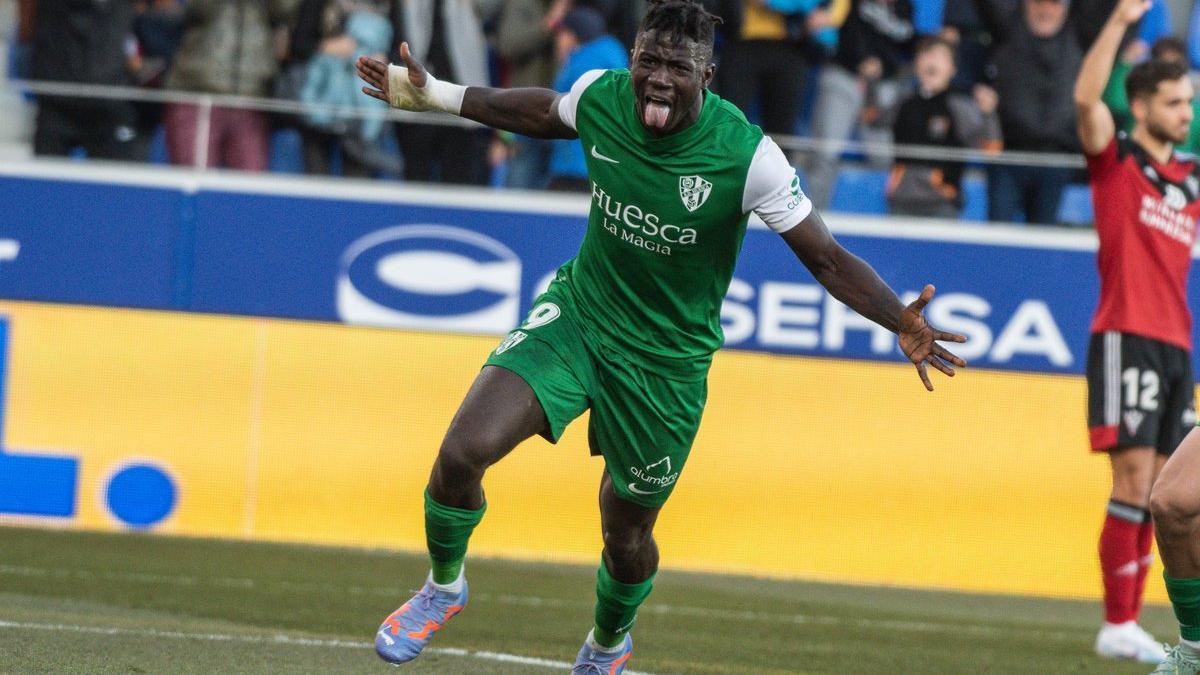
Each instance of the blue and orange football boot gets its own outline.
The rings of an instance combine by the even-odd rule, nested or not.
[[[604,651],[597,649],[590,632],[577,656],[575,664],[571,672],[572,675],[620,675],[624,670],[626,665],[632,654],[632,637],[627,633],[621,646],[616,651]]]
[[[428,578],[422,589],[411,599],[387,617],[378,630],[375,642],[376,653],[384,660],[396,665],[414,660],[428,644],[436,632],[441,629],[448,620],[463,610],[467,604],[468,592],[465,577],[460,593],[451,593],[437,590],[432,583],[432,578]]]

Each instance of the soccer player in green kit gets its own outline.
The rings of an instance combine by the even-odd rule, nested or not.
[[[620,674],[632,653],[631,629],[640,603],[649,595],[660,558],[651,531],[683,468],[700,421],[712,355],[723,339],[718,315],[752,211],[777,232],[830,294],[865,316],[897,333],[900,345],[930,391],[929,366],[949,375],[966,364],[936,341],[965,342],[965,337],[934,330],[920,313],[935,291],[930,285],[907,308],[868,265],[839,246],[799,187],[799,180],[779,148],[735,108],[706,89],[714,74],[712,55],[715,19],[695,0],[652,1],[637,37],[630,70],[589,71],[565,95],[539,88],[499,89],[461,86],[435,79],[401,46],[402,67],[362,58],[357,65],[366,93],[405,110],[447,112],[530,137],[582,139],[593,195],[587,232],[577,257],[563,265],[524,323],[505,338],[488,359],[446,432],[425,493],[426,535],[433,569],[422,590],[383,622],[376,636],[376,652],[392,664],[413,660],[445,622],[465,607],[468,593],[463,568],[468,539],[486,509],[481,480],[487,468],[535,433],[555,443],[568,423],[590,408],[589,444],[606,462],[599,493],[604,547],[598,573],[595,623],[577,656],[574,673]]]

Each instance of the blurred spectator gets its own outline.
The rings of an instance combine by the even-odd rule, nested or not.
[[[571,5],[571,0],[508,0],[501,13],[497,29],[496,49],[499,56],[505,59],[510,69],[510,77],[507,87],[548,87],[553,83],[557,64],[555,54],[555,30],[561,23]],[[540,188],[545,185],[549,166],[551,145],[547,140],[516,136],[511,138],[506,185],[512,188]]]
[[[632,50],[638,29],[647,9],[648,0],[573,0],[573,7],[586,7],[596,10],[605,18],[608,33],[614,36],[628,51]],[[711,4],[706,1],[702,4]]]
[[[955,48],[956,56],[956,76],[952,83],[953,88],[963,91],[970,91],[975,85],[987,80],[988,53],[991,45],[991,37],[972,2],[959,0],[945,3],[941,30],[939,34]]]
[[[1074,81],[1082,63],[1083,51],[1076,25],[1068,20],[1068,0],[1023,0],[1015,7],[1005,0],[975,0],[976,7],[994,39],[993,58],[996,88],[999,95],[999,110],[1005,149],[1021,151],[1078,152],[1072,92]],[[988,168],[989,220],[1010,222],[1055,223],[1060,199],[1071,175],[1071,170],[1064,167],[993,165]]]
[[[1117,4],[1119,0],[1068,0],[1069,10],[1068,21],[1076,33],[1082,49],[1086,52],[1098,36]],[[1126,32],[1121,43],[1122,49],[1139,36],[1143,21],[1139,21]],[[1151,17],[1151,33],[1158,31],[1162,21],[1167,21],[1169,31],[1169,16]],[[1151,12],[1163,10],[1165,6],[1156,9],[1152,7]],[[1157,5],[1165,0],[1150,0]]]
[[[761,127],[769,134],[794,134],[800,107],[800,94],[811,62],[815,54],[832,47],[835,38],[830,11],[818,0],[743,0],[737,19],[730,28],[722,48],[718,74],[720,95],[747,113],[757,110]],[[818,34],[825,42],[813,50]]]
[[[1200,2],[1194,2],[1191,12],[1189,22],[1187,40],[1188,56],[1191,69],[1200,69]]]
[[[183,41],[167,80],[168,88],[213,94],[253,96],[266,96],[278,68],[284,26],[290,19],[298,0],[187,0]],[[269,117],[261,111],[213,106],[207,125],[203,123],[199,107],[191,104],[169,104],[164,118],[168,150],[172,163],[195,166],[198,135],[207,129],[206,165],[256,171],[268,169]]]
[[[183,38],[185,0],[137,0],[135,4],[134,34],[137,40],[138,48],[135,76],[139,85],[159,87],[164,83]]]
[[[1000,149],[1000,125],[996,114],[997,98],[995,91],[985,85],[978,85],[973,97],[950,91],[950,84],[955,72],[953,47],[940,37],[926,37],[917,44],[914,67],[919,90],[898,106],[893,123],[895,143],[942,147]],[[961,191],[962,163],[950,161],[904,160],[895,163],[889,179],[887,191],[890,210],[893,214],[953,218],[958,216],[963,204]]]
[[[555,34],[556,52],[563,65],[554,83],[555,92],[568,92],[577,79],[589,70],[623,68],[629,67],[629,58],[624,46],[614,37],[606,33],[604,17],[591,8],[577,8],[568,13]],[[583,146],[580,140],[552,140],[553,146],[550,163],[548,188],[552,190],[589,192],[590,188]]]
[[[9,149],[22,152],[28,148],[32,127],[31,107],[19,91],[8,86],[7,77],[25,79],[28,75],[28,44],[22,44],[21,30],[27,27],[19,20],[26,4],[31,10],[32,0],[20,0],[20,2],[0,2],[0,118],[5,121],[0,127],[0,154],[6,154]]]
[[[1146,55],[1145,43],[1139,40],[1132,43],[1122,51],[1113,69],[1105,90],[1102,99],[1112,112],[1117,128],[1129,132],[1133,130],[1134,122],[1125,86],[1126,80],[1134,65],[1142,61]],[[1169,36],[1160,39],[1149,49],[1149,58],[1160,61],[1176,62],[1188,66],[1187,47],[1179,38]],[[1188,137],[1177,149],[1192,154],[1200,153],[1200,100],[1194,99],[1192,103],[1194,114]]]
[[[32,79],[111,86],[131,85],[132,35],[135,14],[132,0],[41,0],[34,6]],[[144,159],[137,141],[136,112],[132,102],[87,98],[79,96],[40,96],[33,149],[36,154],[64,156],[81,146],[90,158],[128,160]]]
[[[29,78],[34,29],[34,16],[35,0],[16,0],[16,28],[15,41],[12,46],[10,54],[11,62],[8,71],[17,77],[24,79]]]
[[[558,67],[555,52],[555,32],[571,8],[572,0],[507,0],[499,17],[496,36],[496,53],[505,60],[509,68],[509,87],[545,87],[554,80]]]
[[[900,70],[910,56],[914,34],[911,0],[853,0],[849,13],[838,34],[837,47],[832,63],[822,69],[811,135],[821,140],[840,141],[848,139],[857,126],[866,141],[885,142],[890,139],[890,130],[867,127],[879,121],[880,112],[894,106],[905,84]],[[828,207],[838,169],[841,148],[835,143],[809,154],[806,168],[809,195],[819,209]]]
[[[181,42],[184,29],[184,0],[138,0],[135,4],[134,34],[137,42],[137,52],[133,67],[134,78],[141,87],[162,88]],[[149,145],[163,118],[163,104],[155,102],[139,102],[135,104],[137,112],[138,143],[143,144],[145,154],[149,154]]]
[[[289,68],[301,68],[296,98],[304,103],[378,110],[377,116],[340,115],[324,109],[306,114],[300,127],[305,171],[310,174],[332,174],[334,153],[340,153],[342,175],[368,178],[379,168],[383,168],[377,142],[385,123],[386,104],[361,95],[353,63],[361,54],[385,61],[393,40],[392,18],[395,0],[302,0],[296,12],[290,45]]]
[[[436,77],[466,86],[489,86],[486,42],[482,32],[482,23],[498,11],[501,0],[405,0],[394,14],[393,23],[397,28],[391,58],[399,62],[399,43],[407,41],[413,57],[420,62]],[[487,136],[483,131],[448,125],[398,123],[395,127],[404,162],[404,179],[415,181],[435,181],[464,184],[483,184],[487,181],[486,168]]]

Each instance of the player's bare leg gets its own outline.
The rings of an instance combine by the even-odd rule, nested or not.
[[[1150,505],[1156,527],[1160,551],[1167,573],[1176,578],[1200,578],[1200,430],[1192,430],[1167,462],[1152,489]]]
[[[477,377],[452,421],[443,441],[432,470],[428,487],[429,494],[439,503],[457,508],[475,510],[481,508],[484,503],[481,481],[486,469],[500,460],[521,442],[545,430],[547,425],[546,416],[533,390],[521,377],[506,369],[494,366],[485,366]]]
[[[618,497],[613,488],[611,477],[606,471],[602,478],[599,498],[604,545],[601,565],[598,571],[595,623],[577,657],[573,673],[586,675],[597,672],[618,674],[623,671],[632,653],[632,639],[629,632],[636,618],[637,609],[650,592],[659,561],[659,551],[652,534],[660,509],[643,507]]]
[[[388,617],[377,632],[376,651],[385,660],[398,664],[414,659],[444,624],[466,606],[468,593],[463,567],[469,536],[482,517],[486,507],[481,482],[487,469],[506,455],[521,442],[546,428],[546,416],[531,387],[515,373],[495,366],[485,366],[477,377],[450,425],[434,465],[425,497],[426,533],[432,568],[429,577],[420,592]]]
[[[1148,568],[1152,560],[1150,553],[1154,530],[1148,512],[1151,486],[1163,460],[1151,446],[1136,446],[1116,449],[1109,452],[1112,471],[1112,491],[1100,539],[1099,551],[1104,587],[1105,621],[1095,640],[1095,652],[1102,657],[1133,659],[1148,663],[1157,663],[1166,655],[1161,644],[1139,626],[1137,621]]]
[[[1200,430],[1192,430],[1168,460],[1153,487],[1150,502],[1160,551],[1164,564],[1167,590],[1180,625],[1180,644],[1158,672],[1171,673],[1197,673],[1200,669]]]

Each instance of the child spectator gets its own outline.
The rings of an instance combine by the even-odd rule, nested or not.
[[[837,142],[849,139],[856,127],[878,124],[879,111],[893,107],[902,88],[901,68],[909,60],[914,34],[912,19],[913,6],[910,0],[853,0],[849,13],[839,32],[836,51],[832,61],[822,69],[812,131],[814,137],[836,142],[809,155],[806,170],[810,197],[819,209],[828,207],[838,171],[841,149]],[[886,142],[890,134],[886,131],[870,133],[866,140]]]
[[[915,72],[919,90],[898,106],[892,127],[896,143],[943,147],[1000,149],[1000,134],[996,93],[984,85],[977,85],[973,97],[951,91],[950,84],[955,73],[954,56],[951,44],[939,37],[925,37],[918,43],[915,60]],[[892,214],[956,218],[962,206],[961,184],[962,164],[954,161],[904,160],[894,164],[886,190]]]

